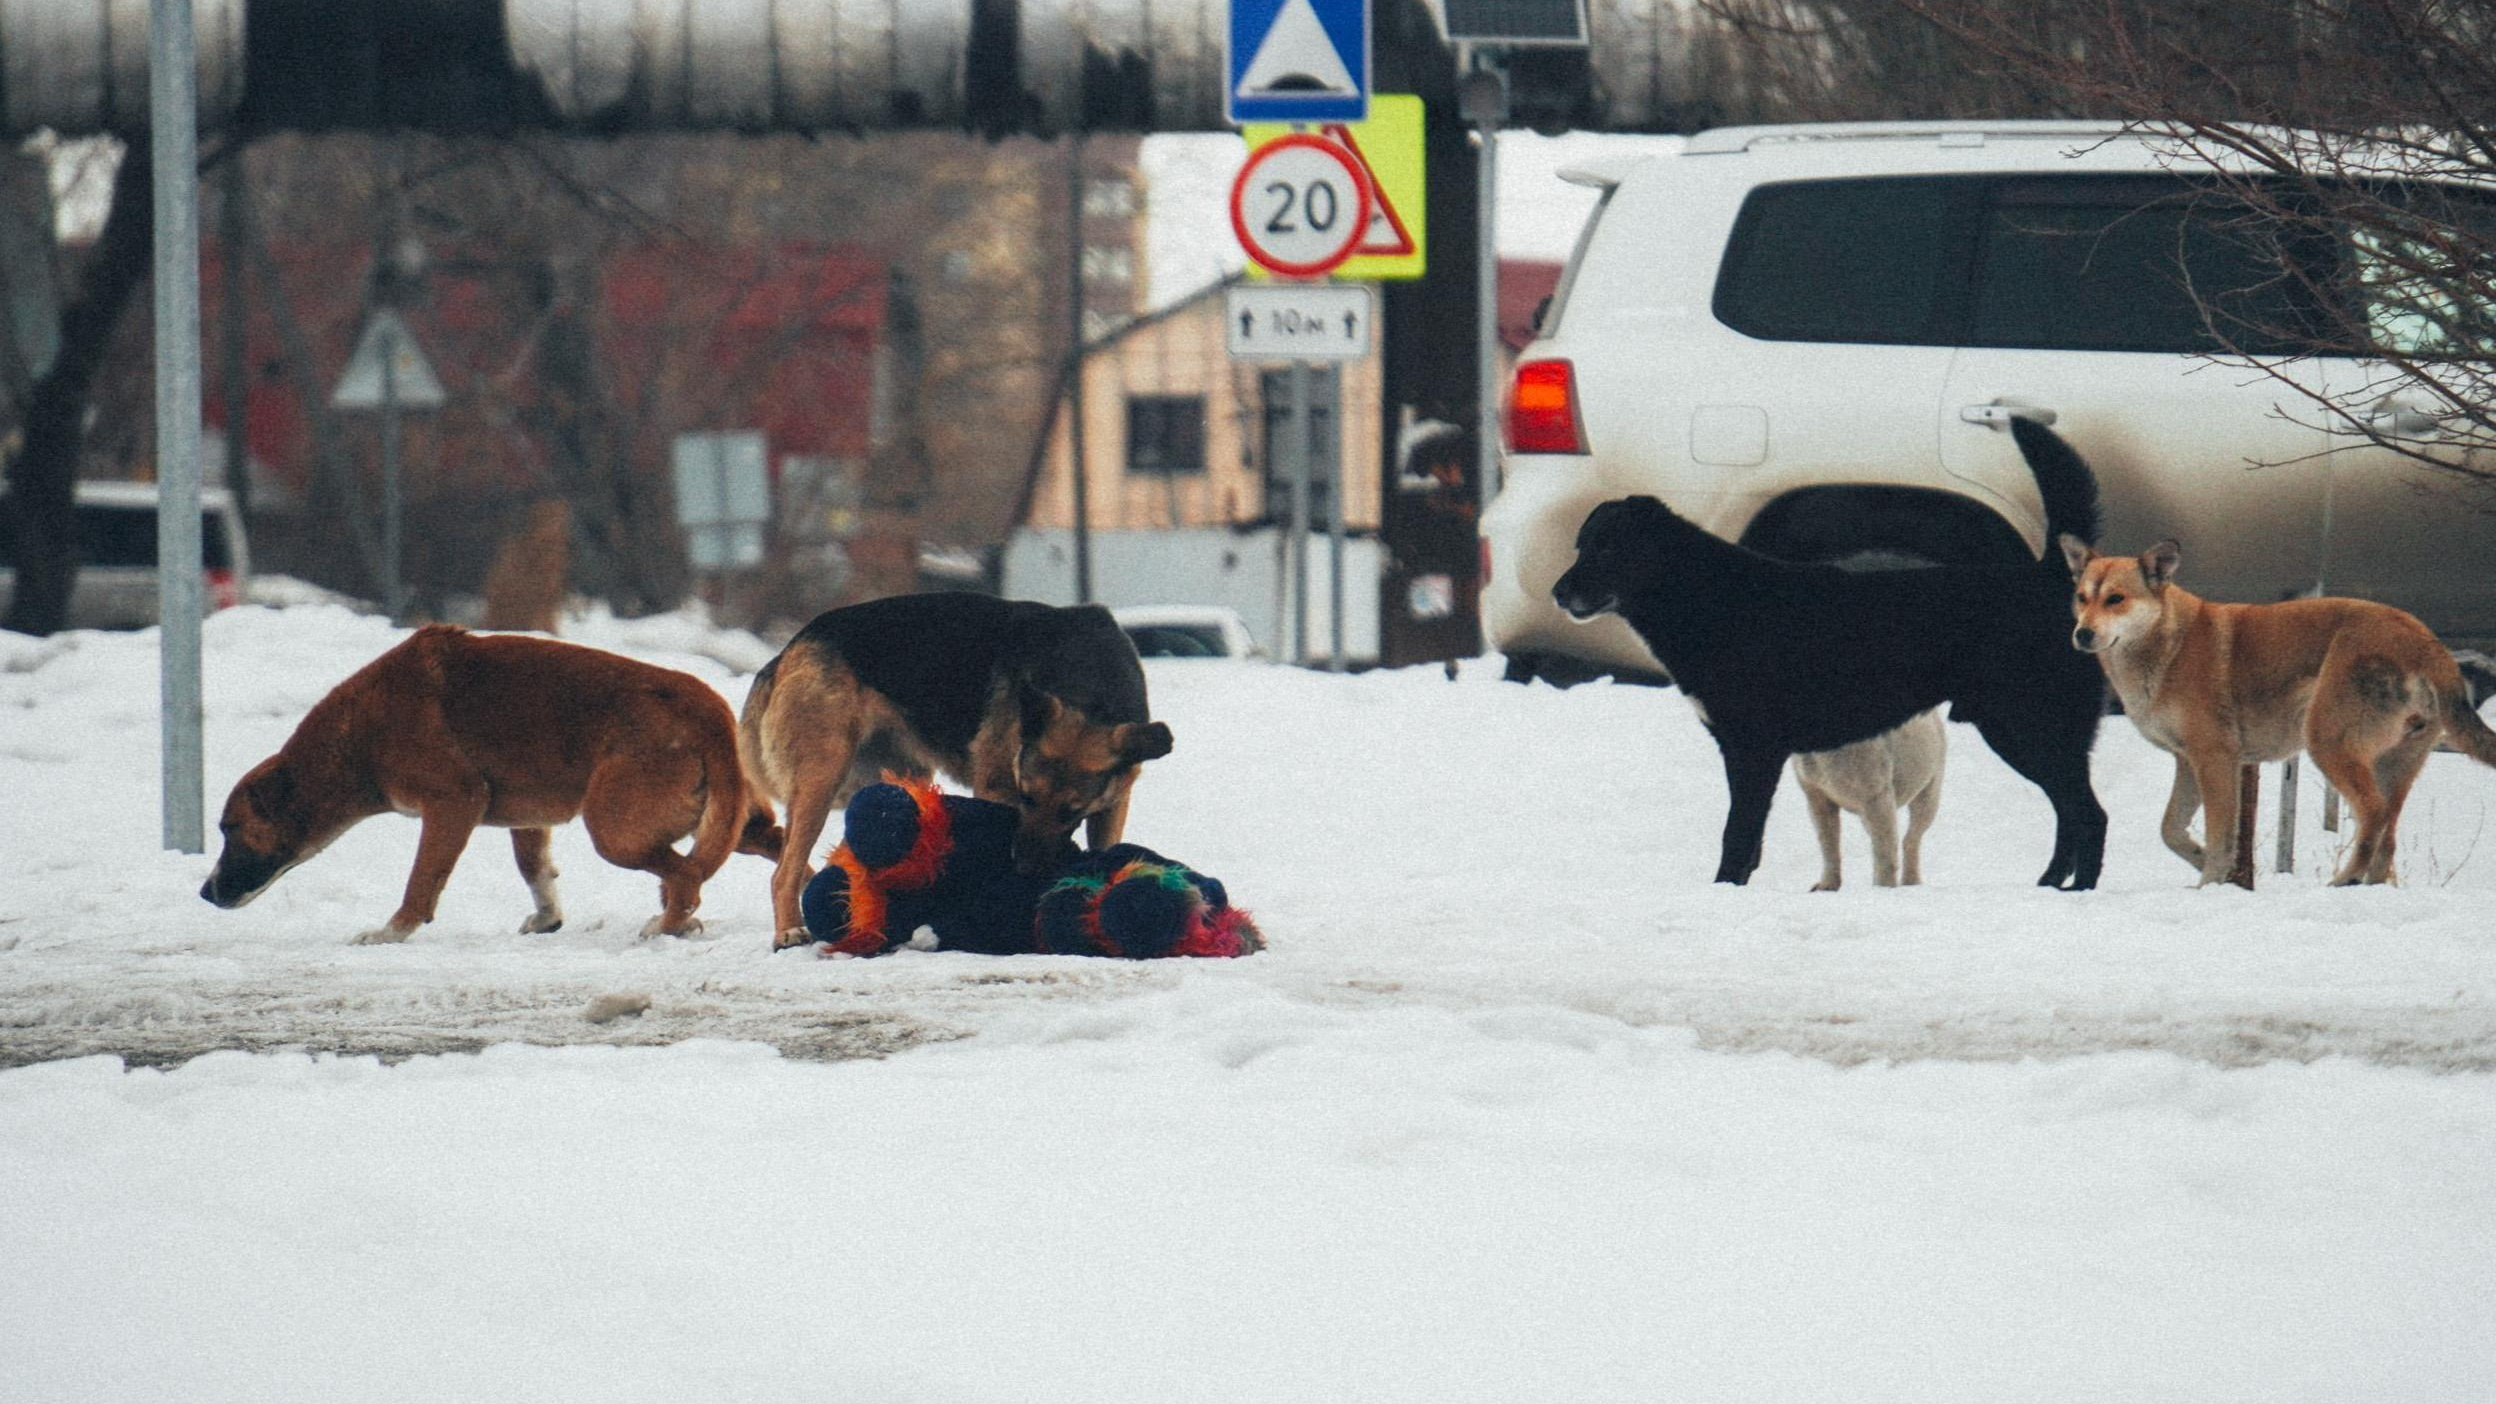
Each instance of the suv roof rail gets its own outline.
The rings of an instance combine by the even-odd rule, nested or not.
[[[1802,142],[1856,140],[1958,140],[1977,145],[1992,139],[2020,140],[2118,137],[2135,129],[2113,120],[1835,122],[1731,127],[1701,131],[1689,137],[1683,155],[1735,154],[1761,147]]]

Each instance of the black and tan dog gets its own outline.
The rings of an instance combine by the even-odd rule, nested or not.
[[[663,908],[642,933],[692,934],[702,886],[733,850],[777,857],[779,836],[766,809],[748,801],[736,753],[733,719],[719,694],[696,677],[591,648],[532,637],[483,635],[439,625],[422,628],[332,689],[312,707],[280,750],[248,771],[229,794],[220,825],[222,852],[200,895],[221,908],[241,907],[364,818],[393,811],[417,816],[423,827],[402,903],[387,923],[356,938],[359,943],[399,942],[433,917],[441,890],[476,826],[509,827],[518,867],[536,902],[522,932],[553,931],[563,924],[548,847],[550,826],[581,817],[601,857],[660,877]],[[695,837],[690,854],[673,848],[688,833]]]
[[[1079,822],[1096,850],[1119,842],[1138,765],[1172,750],[1171,730],[1149,718],[1145,678],[1135,649],[1107,610],[1094,606],[1063,608],[972,594],[937,593],[893,597],[826,612],[812,621],[758,674],[742,711],[739,740],[747,780],[762,797],[785,804],[786,837],[772,887],[780,943],[803,942],[800,896],[812,873],[810,856],[832,809],[888,772],[921,777],[940,770],[982,798],[1017,808],[1016,858],[1027,865],[1061,851]]]
[[[1841,747],[1880,734],[1945,701],[1954,720],[1973,722],[1991,749],[2050,798],[2056,817],[2056,844],[2039,884],[2089,889],[2099,877],[2107,821],[2090,782],[2090,759],[2106,685],[2069,645],[2069,577],[2053,550],[2042,561],[1990,567],[1949,566],[1862,572],[1782,562],[1713,536],[1649,496],[1598,504],[1580,528],[1577,560],[1553,586],[1554,601],[1579,621],[1616,612],[1634,629],[1697,708],[1718,745],[1731,793],[1716,881],[1744,884],[1759,863],[1765,820],[1789,755]],[[2049,542],[2062,534],[2094,540],[2098,516],[2096,480],[2085,463],[2053,432],[2020,418],[2013,434],[2039,486]]]

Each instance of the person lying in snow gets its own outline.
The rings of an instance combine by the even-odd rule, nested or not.
[[[828,956],[877,956],[930,931],[938,948],[988,954],[1075,954],[1143,959],[1174,956],[1235,957],[1263,949],[1263,938],[1246,912],[1231,906],[1221,883],[1136,844],[1086,852],[1071,843],[1039,873],[1019,872],[1011,852],[1018,816],[1011,806],[939,793],[931,783],[914,782],[871,785],[854,796],[844,816],[844,840],[804,891],[800,905],[808,940]]]

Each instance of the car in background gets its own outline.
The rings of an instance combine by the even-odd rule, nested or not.
[[[2416,443],[2427,404],[2380,360],[2300,355],[2296,329],[2355,309],[2388,345],[2423,298],[2401,250],[2321,231],[2291,245],[2247,235],[2258,210],[2169,143],[2107,123],[1927,121],[1742,128],[1700,132],[1680,149],[1564,172],[1600,194],[1539,328],[1512,375],[1502,492],[1482,516],[1484,633],[1515,678],[1661,674],[1660,666],[1617,616],[1578,625],[1549,599],[1589,509],[1624,494],[1652,493],[1714,534],[1784,558],[1861,565],[2032,561],[2048,550],[2036,488],[2006,429],[2014,414],[2049,423],[2091,463],[2102,484],[2106,549],[2136,551],[2165,536],[2184,543],[2184,580],[2208,598],[2264,602],[2324,589],[2410,609],[2451,642],[2496,641],[2496,522],[2455,498],[2449,480],[2334,419],[2324,399]],[[2485,191],[2418,185],[2444,218],[2496,226]],[[2283,245],[2313,278],[2281,276]]]
[[[153,482],[81,481],[75,486],[73,509],[81,562],[67,610],[66,627],[109,629],[147,627],[158,620],[158,487]],[[240,515],[228,490],[201,490],[204,609],[212,611],[242,602],[249,582],[249,555]],[[9,495],[0,494],[0,611],[13,599],[16,583],[15,512]]]
[[[1226,606],[1158,605],[1113,607],[1113,616],[1129,637],[1141,658],[1262,658],[1266,655],[1237,611]]]

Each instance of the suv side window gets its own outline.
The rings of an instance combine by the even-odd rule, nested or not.
[[[2372,204],[2371,217],[2349,233],[2349,272],[2372,349],[2419,360],[2484,359],[2496,353],[2496,313],[2483,294],[2487,276],[2462,250],[2496,240],[2496,202],[2480,192],[2421,182],[2401,189],[2372,189],[2360,198]],[[2457,244],[2451,231],[2459,229],[2471,236]]]
[[[2308,344],[2320,325],[2305,282],[2281,273],[2282,241],[2298,235],[2224,195],[2178,178],[2064,177],[2002,180],[1989,191],[1979,240],[1965,345],[1985,347],[2208,354],[2287,355]]]
[[[1918,177],[1821,180],[1761,185],[1746,198],[1722,262],[1714,302],[1717,318],[1736,331],[1767,340],[2207,354],[2288,354],[2322,324],[2311,301],[2319,279],[2286,278],[2278,265],[2283,239],[2311,238],[2253,218],[2245,206],[2182,177],[2078,175],[2031,177]],[[2312,266],[2327,271],[2333,254],[2320,248]]]
[[[1954,232],[1966,181],[1909,177],[1788,182],[1761,186],[1747,196],[1729,241],[1714,296],[1714,315],[1732,329],[1766,340],[1898,344],[1948,344],[1951,287],[1964,281],[1962,241]]]

